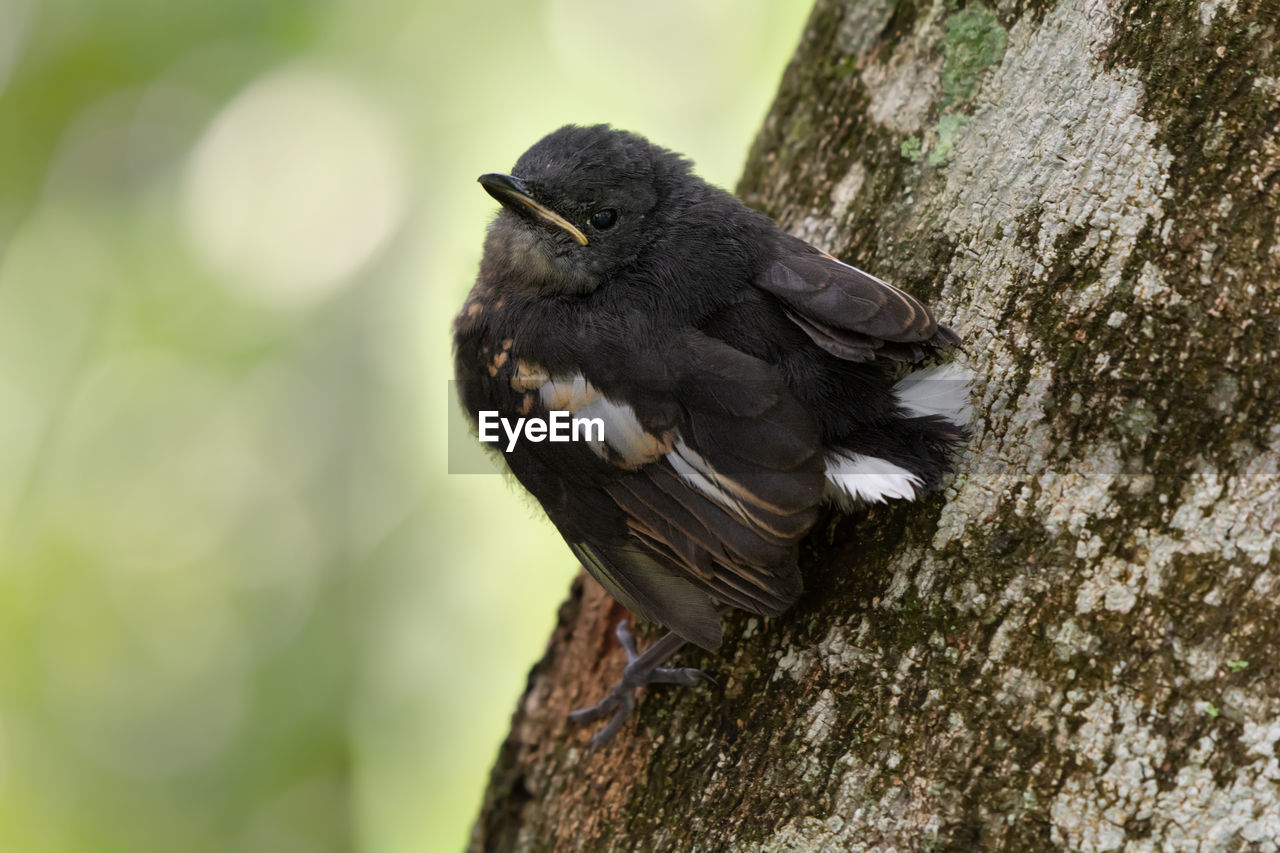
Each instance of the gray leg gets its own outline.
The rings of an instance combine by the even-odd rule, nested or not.
[[[634,638],[630,632],[625,619],[617,625],[616,635],[627,655],[628,663],[619,682],[602,701],[593,706],[576,710],[569,714],[569,720],[574,723],[589,723],[613,714],[608,724],[590,740],[590,746],[597,747],[609,741],[620,729],[635,708],[635,689],[648,684],[671,684],[691,686],[710,678],[699,670],[691,668],[661,668],[661,664],[685,644],[685,640],[674,633],[670,632],[658,640],[642,654],[637,651]]]

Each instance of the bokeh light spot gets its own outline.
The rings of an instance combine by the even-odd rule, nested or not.
[[[221,273],[227,285],[284,306],[310,303],[347,282],[376,255],[400,225],[405,212],[405,166],[396,137],[374,105],[349,83],[324,71],[295,67],[271,72],[250,85],[218,114],[192,154],[185,184],[185,212],[189,235],[202,256]]]

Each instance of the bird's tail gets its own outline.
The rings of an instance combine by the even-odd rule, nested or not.
[[[863,503],[878,503],[896,499],[911,500],[935,487],[939,479],[949,468],[949,452],[967,437],[971,413],[969,402],[972,373],[953,362],[912,372],[894,385],[893,391],[901,409],[908,417],[903,426],[915,451],[903,453],[901,447],[892,453],[887,446],[879,452],[859,452],[846,448],[831,449],[826,456],[826,497],[848,511]]]

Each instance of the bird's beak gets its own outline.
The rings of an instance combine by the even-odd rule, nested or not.
[[[581,245],[587,245],[588,241],[585,235],[569,221],[548,207],[535,200],[528,194],[522,181],[514,176],[498,173],[487,173],[479,176],[478,181],[488,193],[505,206],[519,212],[531,212],[538,217],[564,230]]]

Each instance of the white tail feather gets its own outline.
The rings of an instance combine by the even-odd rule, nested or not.
[[[919,477],[906,469],[881,458],[841,451],[832,451],[825,456],[826,496],[846,509],[852,509],[860,502],[883,503],[890,499],[914,500],[922,483]]]
[[[968,400],[971,388],[972,373],[953,362],[913,372],[902,379],[893,388],[902,409],[917,417],[939,415],[960,426],[969,424],[971,412]]]

